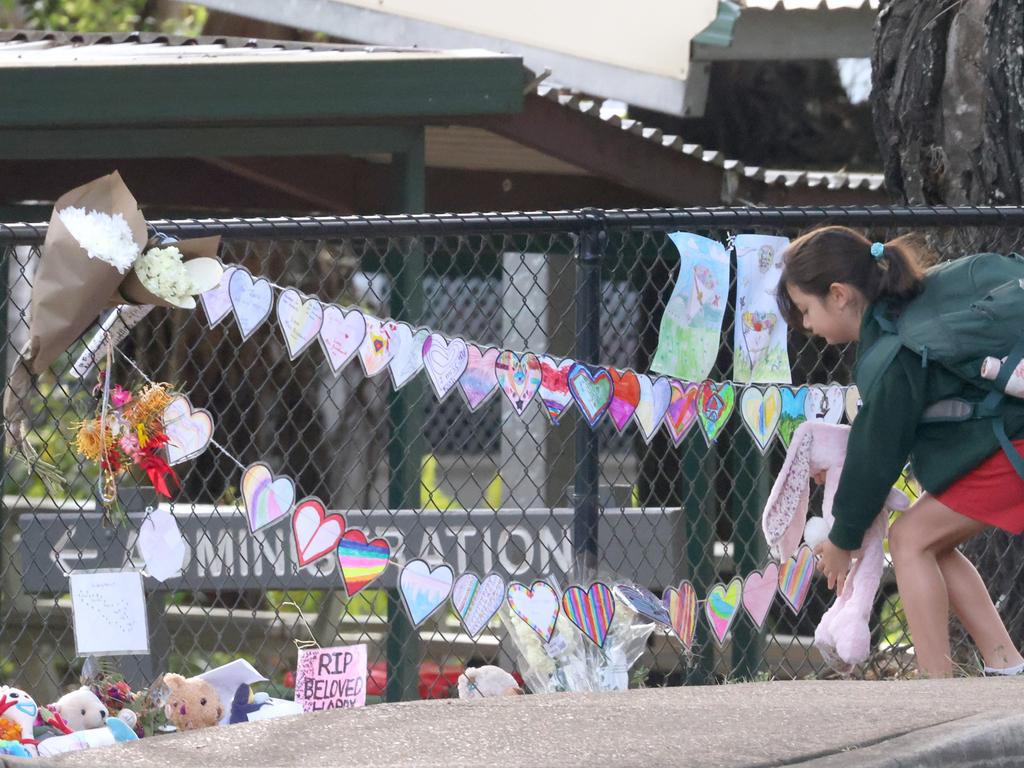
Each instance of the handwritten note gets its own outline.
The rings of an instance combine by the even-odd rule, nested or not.
[[[367,645],[357,645],[322,649],[306,649],[299,652],[294,700],[301,703],[305,712],[339,708],[352,708],[365,706],[367,667]]]
[[[144,655],[150,652],[142,571],[130,570],[122,571],[96,570],[72,572],[69,576],[76,650],[77,656],[102,655]]]

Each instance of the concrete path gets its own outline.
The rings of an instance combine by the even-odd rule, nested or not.
[[[632,765],[719,768],[791,765],[812,766],[999,766],[1024,765],[1024,679],[969,679],[874,682],[838,681],[795,681],[630,691],[616,694],[544,695],[466,702],[448,700],[372,706],[361,710],[335,711],[158,737],[127,745],[67,755],[53,761],[31,761],[36,768],[75,766],[134,768],[178,768],[182,766],[324,766],[487,766],[581,766],[603,768]]]

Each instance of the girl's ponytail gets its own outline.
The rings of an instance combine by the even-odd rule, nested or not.
[[[903,304],[918,294],[923,286],[923,249],[914,236],[907,236],[883,243],[873,243],[856,231],[843,226],[828,226],[811,231],[793,241],[787,248],[783,257],[784,264],[777,291],[777,305],[791,328],[803,328],[802,317],[790,298],[787,287],[795,286],[805,293],[824,299],[833,283],[845,283],[857,288],[871,304],[884,298]]]

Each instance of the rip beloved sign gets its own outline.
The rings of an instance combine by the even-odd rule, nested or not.
[[[328,648],[303,649],[299,651],[295,689],[295,701],[301,704],[304,712],[332,709],[361,707],[365,705],[367,669],[367,646],[363,645]]]

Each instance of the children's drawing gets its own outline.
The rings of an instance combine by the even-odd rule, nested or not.
[[[782,266],[782,253],[789,242],[788,238],[745,234],[736,236],[734,242],[737,258],[737,318],[734,335],[734,381],[748,383],[791,383],[791,374],[787,350],[787,324],[777,310],[776,291]]]

